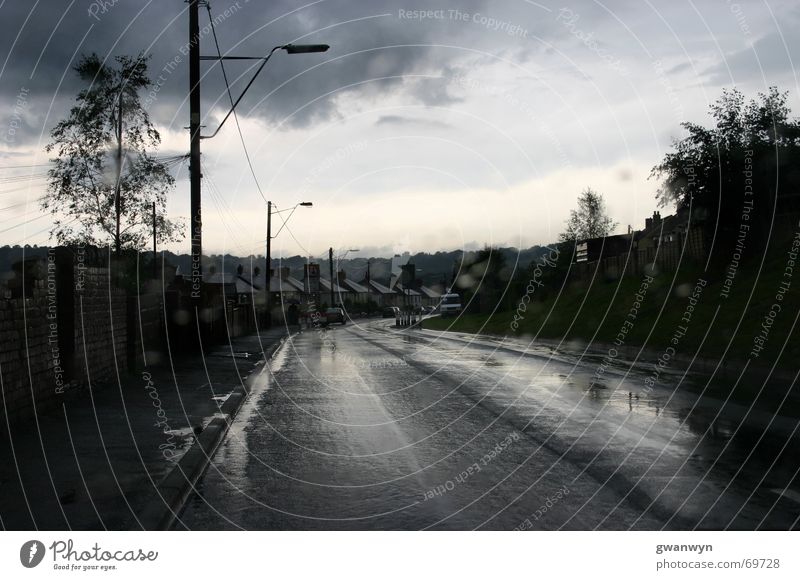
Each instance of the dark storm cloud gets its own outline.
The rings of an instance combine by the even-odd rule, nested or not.
[[[790,86],[794,72],[790,64],[800,61],[800,38],[795,34],[774,31],[755,40],[751,47],[740,50],[726,56],[717,64],[707,69],[704,73],[714,84],[728,85],[735,84],[753,79],[762,79],[762,85],[778,84]],[[795,17],[794,22],[796,27],[799,19]]]
[[[219,0],[210,4],[222,50],[231,54],[263,55],[270,47],[290,42],[329,43],[332,47],[328,54],[288,55],[280,51],[269,63],[240,106],[240,111],[297,127],[336,116],[340,106],[349,100],[372,100],[399,92],[425,105],[440,105],[455,102],[447,77],[458,71],[453,62],[483,44],[488,47],[521,40],[487,28],[487,22],[460,22],[441,9],[438,17],[424,17],[424,7],[391,1],[365,2],[326,0],[303,5],[291,1]],[[188,18],[183,0],[76,0],[70,3],[53,0],[34,2],[5,2],[0,9],[0,48],[5,62],[0,72],[0,80],[6,123],[11,114],[8,106],[21,88],[29,91],[30,106],[26,109],[25,127],[16,135],[18,147],[38,140],[67,111],[82,84],[71,69],[79,55],[94,52],[104,57],[142,52],[151,54],[150,73],[155,84],[146,104],[156,121],[177,128],[186,125],[185,95],[188,91]],[[207,75],[202,85],[204,113],[223,114],[227,97],[219,68],[207,62],[202,65]],[[236,96],[250,77],[246,64],[229,62],[226,68]],[[202,54],[211,55],[216,51],[204,7],[201,11]],[[484,0],[459,1],[458,11],[475,15],[486,11]],[[212,130],[214,119],[205,120]],[[423,8],[423,17],[414,11]]]
[[[376,126],[388,125],[391,126],[423,126],[427,128],[451,128],[453,125],[434,119],[426,119],[396,115],[384,115],[379,117],[375,123]]]

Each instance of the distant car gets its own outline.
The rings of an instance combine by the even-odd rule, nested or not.
[[[397,318],[400,314],[400,309],[397,307],[384,307],[382,311],[382,318]]]
[[[336,323],[337,322],[343,325],[346,323],[346,317],[344,312],[342,308],[335,307],[333,308],[328,308],[325,313],[325,320],[326,324]]]

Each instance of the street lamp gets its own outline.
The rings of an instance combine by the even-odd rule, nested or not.
[[[270,289],[271,271],[271,240],[278,235],[287,224],[297,207],[313,207],[313,202],[301,202],[288,209],[272,211],[273,202],[267,200],[267,226],[266,249],[266,267],[265,284],[266,296],[265,300],[266,314],[266,328],[271,327],[271,293]],[[283,220],[283,224],[274,237],[271,233],[271,215],[285,212],[287,211],[291,212],[287,218]]]
[[[279,48],[286,50],[288,54],[300,54],[309,53],[326,52],[330,47],[326,44],[313,44],[299,45],[288,44]]]
[[[235,109],[273,54],[278,50],[285,50],[287,54],[303,54],[325,52],[330,48],[327,44],[318,44],[298,45],[288,44],[286,45],[273,47],[271,51],[265,56],[258,57],[248,56],[201,56],[199,60],[261,60],[262,62],[240,95],[232,105],[231,108],[215,131],[210,135],[200,137],[203,139],[213,138],[220,130]]]
[[[208,4],[199,0],[188,0],[189,8],[189,44],[190,122],[189,126],[190,136],[190,176],[191,278],[191,297],[196,310],[200,303],[202,280],[202,229],[201,206],[201,180],[200,147],[201,139],[214,138],[251,86],[274,52],[278,50],[285,50],[287,54],[300,54],[326,52],[330,46],[323,44],[306,44],[302,45],[288,44],[274,47],[268,55],[259,57],[235,56],[200,56],[199,6]],[[262,61],[255,73],[212,135],[201,136],[200,83],[200,60],[258,60]],[[266,269],[269,276],[269,262]]]

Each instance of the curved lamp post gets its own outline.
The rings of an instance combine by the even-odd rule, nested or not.
[[[313,202],[301,202],[294,205],[293,207],[282,210],[272,210],[273,202],[267,201],[267,226],[266,249],[266,262],[265,287],[266,295],[265,299],[266,315],[266,319],[265,323],[267,328],[271,328],[271,292],[270,288],[271,274],[271,240],[277,236],[287,224],[297,207],[313,207]],[[287,218],[283,220],[283,224],[279,229],[273,237],[271,231],[271,218],[272,214],[279,214],[287,211],[291,212]]]
[[[330,280],[331,281],[330,288],[330,294],[331,302],[330,306],[333,307],[335,303],[334,276],[334,259],[333,250],[332,246],[329,250],[329,258]],[[337,254],[336,259],[336,268],[338,272],[339,261],[345,258],[347,254],[351,252],[356,252],[360,249],[348,249],[342,254]]]

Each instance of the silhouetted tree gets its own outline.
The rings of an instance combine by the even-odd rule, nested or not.
[[[147,152],[158,145],[161,140],[139,98],[139,91],[151,86],[147,73],[147,56],[120,56],[115,58],[118,67],[114,69],[94,54],[82,58],[74,68],[78,75],[90,85],[78,93],[76,105],[72,108],[67,118],[59,122],[51,132],[52,141],[45,147],[48,153],[55,152],[54,166],[49,172],[49,187],[41,207],[55,216],[51,233],[60,243],[80,242],[99,245],[112,244],[118,254],[124,248],[143,248],[152,237],[152,202],[157,203],[156,228],[158,241],[163,243],[180,239],[178,225],[166,218],[166,195],[175,182],[167,167]]]
[[[570,211],[570,216],[566,223],[566,230],[559,235],[560,242],[576,242],[574,241],[609,236],[618,224],[608,215],[602,195],[588,187],[578,198],[578,209]]]
[[[782,93],[773,87],[747,103],[738,89],[724,90],[720,98],[709,107],[714,123],[712,129],[687,121],[681,125],[689,135],[673,142],[673,148],[652,171],[651,176],[662,181],[657,196],[662,207],[672,204],[692,210],[692,220],[703,224],[708,238],[716,237],[717,243],[728,244],[732,243],[743,222],[747,222],[749,238],[765,231],[777,200],[800,192],[800,127],[797,118],[790,118],[790,111],[786,103],[788,93]]]

